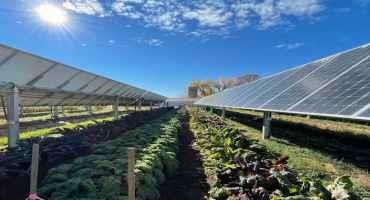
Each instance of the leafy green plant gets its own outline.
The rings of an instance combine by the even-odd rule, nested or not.
[[[206,112],[192,110],[191,127],[195,134],[195,147],[201,152],[204,162],[204,166],[207,172],[208,176],[213,176],[210,180],[215,180],[211,185],[211,189],[209,192],[209,199],[224,200],[231,200],[250,199],[263,200],[267,199],[282,200],[295,199],[303,200],[307,199],[318,200],[336,200],[355,199],[356,197],[352,191],[352,182],[348,176],[339,177],[326,188],[317,176],[310,178],[299,175],[287,167],[288,157],[284,156],[280,158],[268,152],[265,147],[255,141],[248,140],[242,135],[238,129],[233,128],[224,119]]]
[[[74,199],[105,200],[126,199],[127,197],[127,166],[127,147],[136,147],[137,159],[135,167],[137,190],[137,199],[146,200],[155,200],[159,199],[159,185],[164,182],[166,178],[174,174],[177,168],[177,164],[176,155],[178,147],[177,139],[181,126],[181,118],[185,115],[173,113],[138,128],[130,131],[124,136],[108,142],[95,145],[93,153],[88,156],[75,159],[69,164],[60,166],[49,171],[39,190],[40,195],[50,200],[59,199]]]

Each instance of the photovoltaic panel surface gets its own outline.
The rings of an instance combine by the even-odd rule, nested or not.
[[[25,106],[60,105],[102,105],[113,104],[118,97],[122,102],[126,100],[130,102],[140,99],[147,101],[154,101],[159,102],[164,101],[166,97],[132,86],[122,83],[94,74],[54,61],[3,45],[0,45],[0,83],[12,83],[16,85],[20,92],[21,104]],[[3,98],[7,95],[5,90],[0,88],[0,94]]]
[[[370,43],[353,49],[330,56],[298,67],[287,70],[277,74],[262,78],[256,81],[242,85],[202,99],[196,102],[197,105],[237,108],[265,111],[314,115],[356,119],[370,120]]]

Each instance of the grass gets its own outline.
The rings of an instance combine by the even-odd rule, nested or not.
[[[20,140],[34,137],[39,137],[48,135],[52,133],[57,129],[64,128],[71,129],[82,126],[87,126],[106,121],[112,121],[115,119],[112,117],[103,117],[105,118],[101,118],[90,120],[88,120],[76,123],[72,123],[68,122],[65,124],[61,126],[50,128],[46,128],[30,131],[26,131],[20,134]],[[1,138],[0,136],[0,149],[2,149],[6,148],[8,143],[8,139],[6,136],[2,136]]]
[[[272,153],[287,156],[289,156],[288,166],[299,173],[309,176],[319,177],[325,183],[332,181],[337,177],[344,175],[350,175],[355,187],[356,191],[362,195],[365,199],[370,197],[370,176],[367,170],[359,167],[351,163],[333,159],[332,155],[318,148],[310,148],[310,146],[303,146],[295,143],[288,139],[274,137],[269,140],[262,140],[261,135],[261,129],[258,127],[249,125],[245,123],[241,123],[228,119],[231,123],[242,131],[246,137],[257,140],[261,144],[265,146]],[[274,116],[274,119],[279,119],[294,123],[299,123],[324,129],[322,131],[330,130],[332,135],[336,130],[339,134],[354,131],[353,135],[370,136],[367,132],[370,128],[360,124],[354,124],[346,122],[341,122],[337,123],[329,120],[323,120],[313,119],[307,119],[303,117],[297,117],[280,115],[278,116]],[[327,146],[328,141],[322,141],[322,145],[326,144]],[[298,133],[302,130],[296,130],[295,133]],[[298,134],[295,139],[299,138]],[[359,131],[361,130],[365,130],[365,132]],[[303,132],[299,134],[304,134]]]
[[[307,125],[318,128],[324,130],[329,130],[335,132],[336,134],[345,133],[349,133],[351,134],[370,137],[370,128],[369,124],[363,123],[354,123],[343,121],[338,120],[322,119],[310,118],[298,116],[292,116],[281,114],[273,114],[273,119],[289,122]],[[234,111],[251,115],[258,117],[262,117],[262,113],[261,112],[257,112],[244,110],[232,110],[230,111]]]

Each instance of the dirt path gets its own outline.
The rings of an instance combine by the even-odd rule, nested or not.
[[[179,168],[176,175],[165,182],[161,187],[161,200],[199,200],[203,199],[209,188],[204,171],[202,167],[202,163],[199,152],[192,147],[193,135],[189,128],[189,124],[186,122],[182,129],[182,131],[179,137],[180,146],[178,155],[179,163]]]

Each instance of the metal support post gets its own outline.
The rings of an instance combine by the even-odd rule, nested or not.
[[[114,118],[116,121],[119,117],[119,98],[117,97],[115,101],[113,106]]]
[[[88,112],[89,115],[93,115],[92,108],[92,106],[90,105],[86,105],[85,107],[85,111]]]
[[[91,115],[93,115],[92,108],[92,106],[90,105],[86,106],[85,107],[86,111]]]
[[[140,99],[138,103],[138,110],[141,111],[142,105],[142,100]]]
[[[53,120],[58,119],[58,113],[59,115],[58,106],[51,106],[51,111],[52,119],[55,119]]]
[[[225,118],[225,108],[222,108],[221,113],[221,117],[224,118]]]
[[[8,94],[8,104],[7,102],[8,111],[7,116],[8,114],[8,142],[9,148],[17,147],[17,143],[19,139],[20,131],[19,115],[20,109],[20,103],[19,92],[17,88],[18,87],[13,87],[9,93]]]
[[[150,111],[154,110],[153,109],[153,104],[154,103],[150,102]]]
[[[271,112],[264,112],[263,126],[262,131],[262,135],[263,139],[268,139],[272,136],[271,129],[271,123],[272,117]]]
[[[213,107],[208,108],[210,109],[210,113],[213,113]]]

